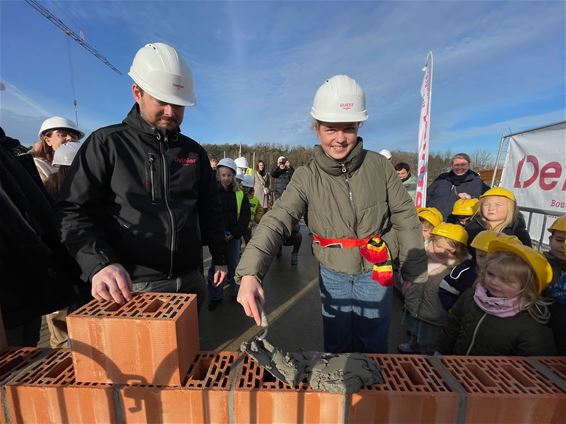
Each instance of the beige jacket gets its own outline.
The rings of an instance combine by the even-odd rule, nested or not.
[[[319,145],[315,147],[314,158],[307,165],[297,169],[281,198],[263,218],[242,256],[236,272],[237,281],[244,275],[255,275],[263,279],[279,247],[290,234],[294,223],[298,221],[304,213],[308,214],[309,227],[312,232],[324,238],[364,238],[380,232],[390,248],[393,256],[399,258],[402,276],[406,281],[425,282],[427,278],[427,260],[424,249],[421,226],[416,214],[415,207],[392,166],[382,155],[364,149],[359,142],[342,164],[327,156]],[[373,265],[361,257],[358,248],[339,248],[323,247],[314,244],[314,254],[321,263],[335,271],[353,275],[369,272]]]

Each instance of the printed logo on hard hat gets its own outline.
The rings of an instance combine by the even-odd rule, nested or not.
[[[343,102],[345,103],[340,103],[339,105],[342,110],[349,110],[353,108],[354,106],[354,102]]]
[[[172,85],[179,90],[180,90],[184,89],[184,85],[179,84],[175,83],[172,84]]]

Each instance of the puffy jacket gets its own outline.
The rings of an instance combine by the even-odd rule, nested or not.
[[[244,253],[236,272],[238,278],[244,275],[256,275],[261,278],[265,275],[272,259],[285,239],[290,236],[293,226],[308,209],[309,230],[323,238],[362,238],[371,236],[381,231],[395,258],[399,256],[401,271],[405,281],[425,282],[427,277],[426,269],[427,263],[420,223],[416,215],[415,207],[392,166],[383,156],[363,149],[360,141],[341,164],[326,155],[320,146],[315,146],[313,159],[305,166],[298,168],[283,195],[270,212],[264,215]],[[323,247],[313,244],[314,254],[321,263],[335,271],[354,275],[369,272],[374,266],[361,257],[358,248],[339,248]]]
[[[224,239],[222,213],[217,189],[206,152],[197,142],[183,135],[177,130],[165,133],[150,126],[140,116],[138,107],[136,104],[122,123],[96,130],[83,144],[72,166],[61,191],[58,205],[61,239],[82,268],[82,278],[88,280],[103,267],[111,263],[120,263],[125,267],[134,281],[153,281],[182,275],[201,266],[201,228],[205,231],[214,264],[225,264],[226,243]]]
[[[551,329],[547,326],[536,322],[527,311],[522,311],[513,317],[503,318],[488,314],[478,307],[474,300],[475,289],[471,288],[464,293],[449,312],[449,319],[441,334],[438,344],[438,351],[443,354],[460,355],[492,355],[515,356],[550,355],[556,355],[556,349]]]
[[[295,171],[293,167],[282,169],[277,166],[271,172],[271,176],[275,179],[274,190],[273,188],[275,199],[280,198],[288,185]]]
[[[427,207],[434,207],[439,209],[445,219],[450,215],[455,201],[459,199],[458,193],[467,193],[473,198],[480,198],[478,197],[490,188],[484,183],[476,172],[469,170],[463,182],[455,184],[455,175],[452,171],[440,174],[427,189],[427,199],[426,201]]]
[[[450,271],[450,267],[444,265],[441,265],[428,272],[428,281],[424,284],[415,284],[409,289],[403,289],[404,300],[406,309],[413,317],[434,325],[440,326],[444,325],[447,318],[447,313],[442,304],[439,297],[439,287],[444,278]]]

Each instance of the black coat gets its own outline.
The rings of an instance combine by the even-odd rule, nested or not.
[[[21,154],[24,150],[17,140],[6,137],[0,137],[0,208],[2,215],[0,222],[0,266],[2,278],[0,285],[0,302],[5,326],[9,329],[20,325],[32,319],[67,306],[74,300],[75,292],[73,286],[81,283],[78,279],[79,269],[69,256],[57,238],[56,223],[50,199],[42,184],[31,156],[26,154]]]
[[[427,207],[435,207],[440,211],[445,219],[450,215],[454,204],[459,198],[458,193],[467,193],[473,198],[478,198],[490,188],[484,183],[476,172],[469,170],[464,181],[457,183],[455,174],[452,171],[440,174],[427,189],[427,198],[426,203]]]
[[[207,233],[207,240],[214,265],[225,265],[226,243],[224,239],[222,215],[217,189],[206,151],[195,141],[181,134],[178,130],[166,133],[151,127],[140,117],[139,108],[135,105],[122,123],[97,130],[85,141],[71,167],[60,194],[60,200],[57,205],[63,242],[80,265],[83,279],[90,280],[96,272],[111,263],[119,263],[125,267],[134,282],[162,280],[183,275],[201,266],[202,242],[201,229]]]
[[[219,185],[219,190],[224,220],[224,230],[230,232],[235,239],[242,237],[247,229],[250,222],[251,214],[250,204],[247,195],[243,194],[242,202],[240,212],[238,216],[237,207],[236,194],[232,188],[227,190],[223,189],[221,185]]]
[[[526,228],[525,221],[521,213],[519,214],[517,220],[504,228],[501,232],[508,235],[516,235],[524,246],[532,247],[532,242],[529,234]],[[475,237],[482,231],[487,230],[486,225],[481,216],[477,215],[465,226],[465,228],[468,234],[468,248],[471,254],[475,257],[475,250],[470,246]]]
[[[512,317],[502,318],[488,314],[478,307],[473,299],[475,290],[471,288],[462,295],[450,311],[448,322],[444,327],[438,342],[438,351],[443,354],[456,355],[492,355],[515,356],[556,355],[556,350],[552,330],[547,326],[536,322],[525,310]]]

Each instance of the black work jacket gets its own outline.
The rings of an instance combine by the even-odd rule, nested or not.
[[[112,263],[120,263],[125,267],[134,282],[151,281],[177,277],[200,267],[202,252],[202,230],[205,234],[215,266],[225,264],[226,245],[223,235],[223,219],[216,185],[206,152],[197,142],[181,134],[178,130],[164,132],[150,126],[140,116],[138,106],[136,104],[122,123],[97,130],[85,141],[72,165],[61,192],[57,207],[62,240],[81,267],[83,279],[88,279],[105,266]]]

